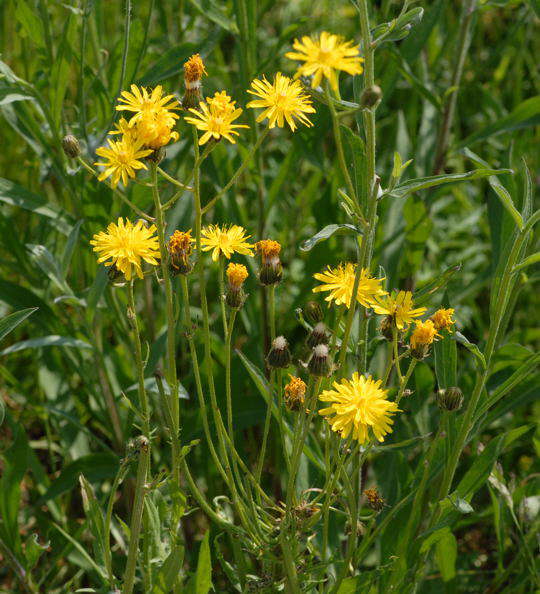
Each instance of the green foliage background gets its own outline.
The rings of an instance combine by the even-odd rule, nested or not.
[[[125,296],[107,288],[106,272],[98,266],[88,243],[92,235],[129,210],[110,192],[64,156],[59,140],[68,132],[78,136],[89,161],[111,126],[117,94],[130,83],[162,86],[182,97],[182,62],[198,51],[206,62],[205,95],[225,88],[242,107],[250,99],[245,91],[253,77],[279,70],[291,75],[294,65],[283,57],[295,36],[326,30],[359,40],[358,18],[354,5],[343,1],[143,1],[137,2],[5,0],[0,5],[0,105],[2,128],[0,159],[0,315],[37,307],[0,345],[0,473],[0,582],[5,592],[27,591],[16,578],[18,565],[28,570],[38,591],[68,592],[84,586],[100,588],[99,573],[92,564],[88,518],[83,509],[78,477],[82,472],[101,501],[106,497],[128,440],[137,434],[127,399],[132,398],[135,379],[125,319]],[[375,77],[384,94],[377,112],[377,172],[386,188],[396,152],[411,163],[404,177],[419,178],[433,174],[434,153],[445,104],[452,93],[459,93],[444,171],[458,174],[477,168],[476,157],[493,167],[514,171],[497,177],[520,213],[525,203],[527,169],[537,187],[540,108],[538,1],[480,1],[473,15],[472,35],[459,90],[451,86],[459,42],[461,2],[413,2],[426,10],[404,39],[386,43],[376,52]],[[355,256],[352,238],[337,234],[304,252],[301,244],[327,225],[345,221],[338,190],[343,184],[335,156],[329,111],[318,102],[313,129],[276,130],[264,144],[257,161],[209,215],[206,221],[239,223],[257,239],[271,237],[282,243],[285,272],[277,303],[279,332],[287,336],[297,359],[306,357],[303,329],[294,313],[312,296],[313,272]],[[448,272],[445,286],[429,296],[429,308],[448,303],[456,309],[457,328],[481,350],[490,324],[490,287],[516,226],[491,184],[482,179],[420,191],[405,198],[388,197],[381,202],[374,262],[384,271],[388,287],[420,289]],[[457,480],[475,465],[480,445],[489,447],[504,432],[513,432],[488,461],[500,463],[501,481],[510,491],[511,509],[502,487],[487,483],[485,474],[468,499],[471,506],[452,523],[453,540],[441,540],[436,552],[448,562],[435,560],[420,591],[530,592],[530,568],[517,551],[525,538],[532,547],[538,509],[538,434],[534,426],[540,377],[534,365],[506,395],[478,419],[478,428],[460,463]],[[513,316],[508,317],[485,398],[496,391],[533,353],[539,342],[537,266],[523,267],[512,298]],[[409,494],[423,446],[415,440],[409,446],[375,455],[366,469],[368,483],[378,486],[391,510]],[[416,369],[404,423],[398,423],[389,443],[400,443],[436,430],[440,418],[433,398],[438,385],[432,358]],[[237,357],[233,369],[235,423],[246,461],[256,457],[265,405],[244,366]],[[230,178],[255,140],[254,116],[250,109],[242,116],[252,127],[235,145],[218,145],[205,165],[202,192],[209,199]],[[159,404],[150,383],[165,348],[164,310],[155,307],[157,287],[141,282],[141,315],[147,315],[148,380],[159,427]],[[266,342],[258,287],[252,279],[235,346],[262,369]],[[201,414],[196,404],[192,366],[183,340],[177,353],[186,399],[182,401],[182,442],[202,438]],[[379,565],[369,587],[382,587],[380,573],[391,564],[394,540],[406,517],[397,512],[362,563],[366,572]],[[180,141],[168,149],[162,167],[179,179],[187,178],[193,162],[189,127],[180,123]],[[190,455],[191,468],[211,499],[224,491],[203,440]],[[208,529],[206,517],[196,510],[185,521],[185,572],[195,574],[200,541]],[[216,592],[230,591],[224,567],[233,552],[213,534],[200,549],[214,564],[213,581]],[[475,359],[462,345],[458,349],[457,382],[467,398],[474,381]],[[191,228],[194,210],[188,193],[168,213],[168,230]],[[279,442],[273,440],[265,479],[278,498],[281,493]],[[372,5],[371,23],[389,22],[400,12],[402,2],[381,1]],[[370,370],[382,375],[383,354],[372,323]],[[150,209],[149,189],[131,184],[128,196],[139,208]],[[155,468],[167,466],[168,446],[158,429],[154,448]],[[224,340],[213,336],[218,387],[223,384]],[[361,82],[342,76],[342,99],[358,101]],[[213,315],[218,316],[217,276],[209,280]],[[120,417],[115,434],[109,401],[116,401]],[[362,120],[353,113],[341,122],[353,130]],[[116,513],[126,522],[128,499],[121,499]],[[307,467],[301,479],[307,489],[316,478]],[[340,546],[337,526],[332,535],[334,546]]]

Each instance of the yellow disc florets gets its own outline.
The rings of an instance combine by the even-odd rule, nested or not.
[[[255,244],[255,248],[256,252],[260,254],[264,263],[278,256],[281,250],[281,246],[279,242],[272,240],[268,239],[259,241]]]
[[[203,61],[198,53],[191,56],[184,64],[184,76],[186,83],[191,83],[199,81],[202,78],[203,74],[207,74]]]
[[[437,332],[432,321],[428,319],[424,322],[420,321],[416,321],[416,326],[411,336],[410,340],[411,352],[413,356],[418,359],[422,359],[427,355],[429,347],[433,342],[435,338],[440,336]]]
[[[297,377],[290,375],[290,382],[284,387],[285,397],[285,403],[290,410],[298,410],[304,402],[306,390],[306,385],[304,381]]]
[[[430,318],[434,326],[437,331],[443,330],[447,330],[451,332],[451,327],[455,322],[452,318],[455,310],[452,307],[447,309],[440,309],[435,312]]]
[[[227,279],[231,288],[236,289],[240,288],[248,276],[248,272],[245,266],[241,264],[234,263],[230,263],[227,268],[226,273]]]

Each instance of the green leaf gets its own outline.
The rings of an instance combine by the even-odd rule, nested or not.
[[[0,177],[0,201],[10,205],[25,209],[52,220],[52,224],[61,232],[67,234],[69,231],[69,227],[63,219],[63,213],[48,206],[46,200],[9,180]]]
[[[438,385],[440,389],[448,388],[457,386],[457,350],[456,341],[452,339],[451,335],[445,334],[442,340],[434,341],[433,348],[435,363],[435,369]]]
[[[18,0],[16,4],[15,14],[16,18],[21,25],[25,35],[35,44],[40,47],[45,47],[44,38],[43,25],[41,20],[38,16],[37,11],[29,6],[26,0]]]
[[[180,574],[184,560],[184,546],[177,544],[173,545],[169,554],[159,569],[155,578],[155,582],[153,590],[154,594],[168,594],[173,591],[174,585]]]
[[[448,267],[441,275],[436,277],[423,286],[420,290],[415,291],[414,298],[414,302],[417,307],[425,305],[430,299],[431,295],[439,291],[445,287],[456,272],[460,271],[462,267],[461,263]]]
[[[44,245],[26,244],[33,258],[39,267],[63,293],[72,295],[72,291],[65,281],[61,269],[60,265],[56,259]]]
[[[402,183],[395,187],[388,195],[395,198],[403,198],[414,192],[429,188],[451,183],[456,183],[489,177],[495,175],[509,173],[514,173],[509,169],[478,169],[463,173],[448,174],[412,179]]]
[[[80,220],[74,225],[69,234],[66,244],[62,258],[61,268],[63,275],[64,280],[68,272],[69,267],[73,254],[75,247],[79,237],[80,231],[81,226],[84,221]]]
[[[60,473],[39,501],[40,505],[74,488],[79,480],[79,477],[82,473],[90,483],[101,482],[106,479],[114,478],[119,469],[119,460],[115,455],[108,453],[95,453],[83,456],[65,466]]]
[[[461,344],[469,350],[477,359],[483,369],[487,368],[486,367],[486,362],[485,358],[483,354],[479,349],[477,345],[470,342],[463,334],[458,331],[456,331],[452,334],[452,338]]]
[[[225,10],[226,3],[218,3],[211,0],[189,0],[190,2],[199,12],[202,15],[230,33],[238,36],[239,30],[234,20],[228,16]]]
[[[0,355],[5,355],[28,349],[56,346],[77,348],[82,349],[92,349],[92,346],[88,343],[82,340],[64,336],[54,335],[50,335],[18,342],[0,352]]]
[[[5,317],[0,320],[0,341],[16,327],[39,308],[29,308],[11,314]]]
[[[526,99],[526,100],[519,104],[508,116],[498,119],[493,123],[474,133],[458,144],[457,148],[462,148],[470,145],[485,139],[499,134],[537,125],[540,123],[540,95]]]
[[[456,570],[455,565],[457,557],[457,542],[455,537],[452,532],[448,530],[444,533],[443,537],[438,540],[435,546],[435,560],[441,573],[441,576],[444,582],[448,582],[454,578],[456,574]]]
[[[95,495],[93,487],[86,479],[82,473],[79,477],[83,507],[93,539],[94,558],[99,566],[105,571],[105,538],[110,538],[105,533],[105,526],[104,515]]]
[[[207,530],[200,547],[195,578],[195,594],[207,594],[212,587],[212,577],[211,556],[209,542],[210,530]]]
[[[532,254],[526,258],[520,263],[513,268],[513,273],[535,264],[539,262],[540,262],[540,251],[533,254]]]
[[[356,234],[360,233],[360,230],[352,224],[329,224],[310,238],[306,240],[301,244],[300,249],[303,251],[309,251],[318,243],[327,239],[336,233],[345,234],[356,233]]]

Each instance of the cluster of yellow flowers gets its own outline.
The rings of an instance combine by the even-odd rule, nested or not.
[[[298,77],[312,77],[311,86],[316,88],[325,77],[334,91],[338,91],[338,73],[342,71],[352,75],[361,74],[363,59],[354,43],[327,32],[322,32],[320,36],[314,38],[305,36],[300,40],[295,40],[293,46],[295,51],[284,54],[287,58],[302,62],[293,79],[278,71],[271,82],[265,77],[253,80],[248,92],[256,98],[247,104],[248,108],[264,109],[257,118],[257,123],[267,119],[269,128],[282,127],[287,123],[293,132],[299,122],[307,126],[313,126],[307,115],[316,112]],[[132,113],[129,119],[121,118],[113,130],[109,132],[110,136],[121,135],[119,140],[107,139],[108,146],[98,148],[96,154],[104,160],[94,163],[103,169],[98,178],[102,181],[110,177],[112,186],[116,187],[121,179],[125,186],[129,179],[135,177],[137,170],[147,168],[143,160],[162,147],[179,139],[179,133],[173,129],[179,116],[175,111],[182,107],[174,95],[164,95],[160,84],[152,90],[131,84],[131,91],[122,91],[116,110]],[[198,142],[202,145],[212,139],[217,141],[223,138],[234,144],[239,129],[248,128],[245,124],[235,123],[243,111],[225,90],[216,93],[211,97],[201,100],[201,77],[208,72],[199,54],[194,54],[184,65],[185,95],[182,105],[190,113],[183,118],[203,133]]]
[[[96,154],[105,160],[94,163],[104,169],[99,176],[100,182],[111,176],[111,186],[116,187],[120,180],[126,185],[129,179],[135,177],[137,170],[147,168],[146,164],[141,160],[172,141],[178,140],[178,133],[172,129],[179,116],[174,111],[180,108],[178,101],[171,95],[164,95],[161,85],[156,86],[150,93],[145,87],[139,87],[131,84],[131,92],[123,91],[115,110],[129,112],[133,114],[128,121],[122,117],[114,129],[108,133],[113,136],[117,134],[121,136],[119,140],[107,139],[109,147],[101,147],[96,150]]]
[[[247,104],[248,108],[263,109],[256,121],[268,120],[268,128],[289,126],[293,132],[299,124],[312,126],[309,116],[316,112],[299,78],[312,76],[311,87],[318,87],[325,78],[333,92],[338,92],[338,76],[340,71],[353,75],[361,74],[363,61],[354,43],[324,31],[318,38],[306,37],[294,41],[294,51],[286,54],[287,58],[302,62],[293,79],[277,72],[271,82],[265,77],[253,81],[248,92],[256,98]],[[320,283],[312,292],[326,292],[325,301],[349,308],[356,302],[384,317],[392,332],[405,332],[414,321],[415,327],[409,339],[411,356],[421,359],[442,330],[452,331],[454,309],[441,309],[424,321],[417,320],[426,312],[426,307],[415,307],[410,291],[386,292],[383,287],[384,278],[375,278],[365,267],[358,272],[357,264],[347,262],[313,275]],[[96,153],[106,161],[95,163],[104,168],[99,180],[111,177],[113,187],[134,177],[138,169],[147,169],[143,159],[170,142],[178,140],[178,133],[173,129],[179,116],[174,112],[182,107],[173,95],[164,95],[160,85],[150,90],[132,84],[131,92],[123,91],[116,110],[131,112],[130,119],[121,118],[110,135],[122,135],[119,140],[108,139],[109,148],[101,147]],[[333,382],[333,389],[323,391],[318,398],[330,405],[318,411],[343,438],[351,437],[365,444],[373,436],[381,442],[392,429],[392,416],[399,411],[397,403],[389,400],[380,380],[354,373],[351,378]],[[249,126],[236,123],[243,111],[223,89],[202,101],[201,78],[207,71],[199,55],[195,54],[184,65],[185,95],[181,105],[187,112],[183,119],[203,133],[198,141],[200,145],[224,138],[234,144],[240,130]],[[127,280],[145,275],[141,264],[157,265],[160,257],[156,228],[139,221],[134,224],[119,217],[117,224],[111,223],[105,231],[96,234],[91,242],[99,256],[98,261],[124,274]],[[270,286],[281,280],[280,243],[267,239],[251,244],[246,230],[238,225],[212,225],[202,228],[200,235],[200,249],[204,252],[211,251],[212,260],[229,259],[235,254],[253,256],[256,251],[261,257],[260,282]],[[170,271],[187,275],[191,270],[190,258],[194,241],[190,231],[174,231],[167,245]],[[245,265],[229,262],[226,272],[228,287],[227,303],[232,307],[240,307],[245,297],[242,286],[249,275]],[[295,411],[304,404],[306,385],[301,379],[291,376],[291,381],[283,388],[287,407]],[[326,357],[330,349],[324,344],[318,344],[313,348]]]

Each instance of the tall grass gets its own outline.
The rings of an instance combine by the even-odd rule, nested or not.
[[[538,411],[537,250],[535,197],[540,103],[535,30],[540,17],[537,2],[336,2],[101,2],[56,3],[39,0],[20,0],[1,4],[0,104],[4,141],[0,159],[0,373],[0,581],[3,592],[334,592],[530,592],[538,588],[538,431],[534,419]],[[196,52],[204,59],[203,96],[224,90],[243,108],[236,145],[224,139],[199,146],[200,133],[180,115],[175,129],[181,134],[124,186],[96,179],[95,152],[121,115],[115,110],[121,91],[135,84],[185,97],[182,64]],[[298,64],[285,57],[295,38],[329,31],[353,40],[365,62],[362,75],[341,74],[338,90],[300,79],[314,107],[313,126],[270,128],[248,104],[250,81],[282,72],[292,77]],[[413,321],[401,329],[374,301],[326,304],[313,275],[347,262],[356,265],[347,285],[354,296],[362,288],[364,268],[388,291],[410,291],[424,321],[440,308],[454,310],[454,322],[421,347],[415,346]],[[356,373],[378,380],[387,400],[399,407],[384,439],[344,437],[318,412],[326,406],[319,397]],[[89,240],[120,217],[154,226],[159,266],[144,265],[145,278],[129,280],[97,263]],[[204,249],[205,226],[241,225],[252,243],[270,238],[281,244],[280,261],[234,254],[250,273],[241,293],[231,295],[224,255],[216,263]],[[178,274],[169,240],[174,231],[191,229],[194,240],[188,266]],[[63,152],[62,138],[73,134],[82,150]],[[306,393],[295,392],[290,375],[303,379]]]

